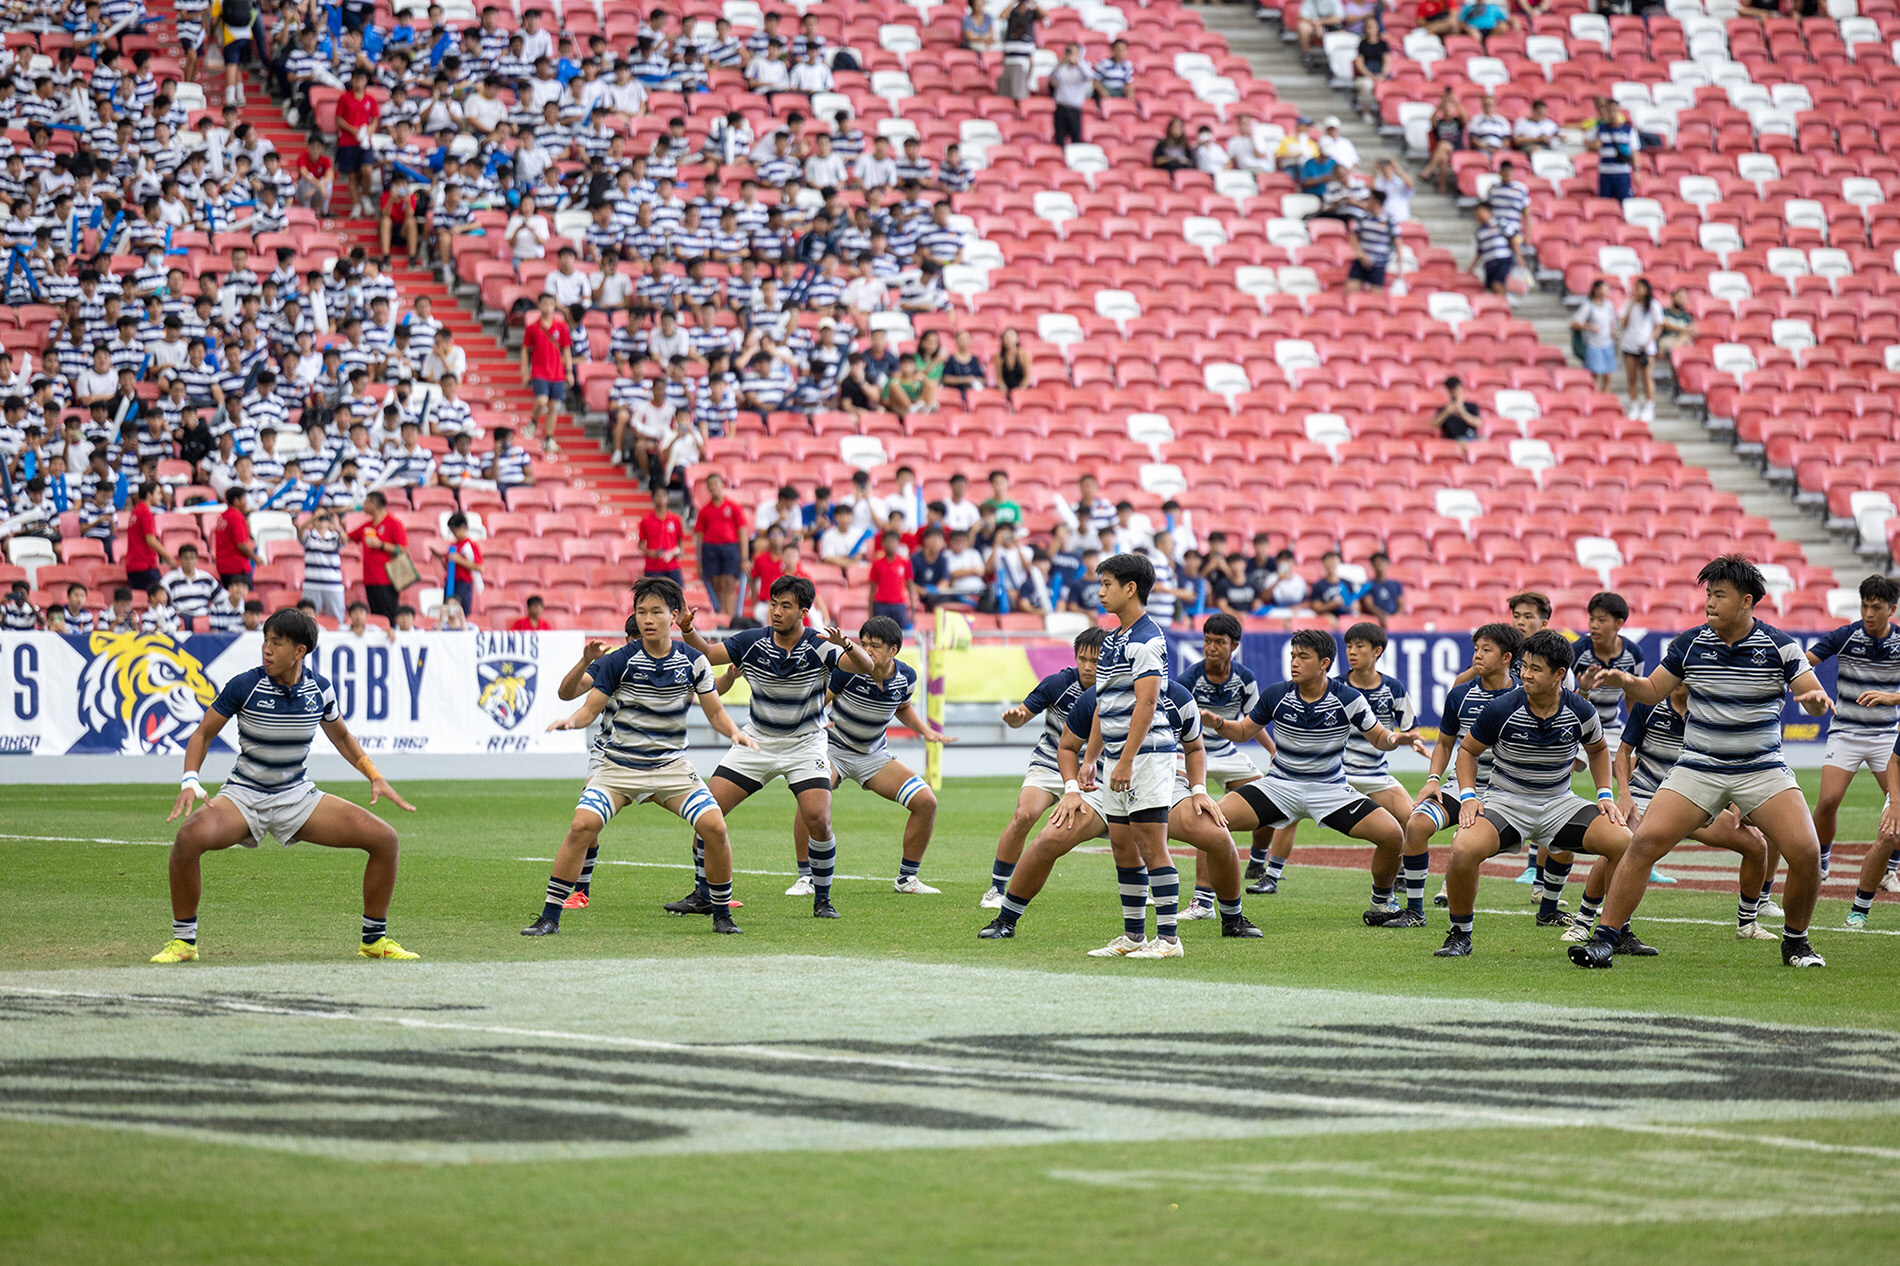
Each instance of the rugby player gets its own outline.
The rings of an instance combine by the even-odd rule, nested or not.
[[[1500,622],[1484,625],[1473,632],[1473,664],[1448,693],[1440,718],[1438,739],[1430,757],[1427,778],[1411,816],[1406,819],[1403,867],[1406,879],[1406,909],[1420,916],[1392,926],[1424,926],[1422,893],[1429,868],[1429,843],[1432,836],[1458,821],[1460,807],[1454,795],[1442,789],[1446,769],[1450,769],[1461,739],[1489,703],[1514,688],[1523,636],[1514,625]],[[1474,786],[1482,793],[1488,788],[1493,755],[1487,751],[1479,757]],[[1433,902],[1439,907],[1447,906],[1450,898],[1442,885]]]
[[[1837,704],[1827,738],[1818,797],[1811,815],[1820,847],[1820,876],[1824,882],[1828,877],[1839,808],[1853,779],[1864,764],[1890,799],[1896,789],[1885,773],[1896,735],[1900,693],[1900,628],[1894,621],[1896,602],[1900,602],[1900,585],[1883,576],[1872,575],[1860,584],[1861,618],[1822,637],[1807,650],[1807,663],[1817,667],[1829,658],[1837,658]]]
[[[1375,717],[1391,732],[1413,732],[1417,714],[1402,683],[1377,668],[1388,641],[1384,627],[1368,620],[1349,627],[1344,638],[1348,667],[1345,681],[1363,694]],[[1388,811],[1398,823],[1408,822],[1414,801],[1390,770],[1386,753],[1376,748],[1356,731],[1349,733],[1344,765],[1348,784]],[[1416,881],[1422,892],[1429,857],[1420,863]],[[1401,860],[1401,878],[1409,891],[1414,879]],[[1396,895],[1391,909],[1398,910]]]
[[[366,851],[359,955],[364,958],[410,960],[419,958],[387,936],[387,916],[398,868],[399,843],[395,829],[365,808],[319,790],[307,775],[306,764],[315,732],[320,727],[339,753],[369,779],[371,806],[384,797],[409,812],[415,811],[386,781],[343,722],[334,688],[305,659],[314,656],[320,633],[315,619],[301,611],[286,607],[266,619],[260,666],[237,674],[224,685],[187,743],[180,789],[167,822],[183,818],[170,851],[168,874],[173,914],[172,939],[149,961],[166,964],[196,960],[202,854],[239,845],[255,848],[268,835],[287,846],[298,841]],[[206,795],[199,774],[212,742],[234,717],[238,728],[238,757],[217,795],[195,812]]]
[[[608,652],[610,645],[605,639],[588,639],[583,646],[581,656],[565,675],[557,687],[557,697],[566,702],[582,698],[592,689],[588,670],[595,661]],[[611,697],[587,729],[588,780],[600,769],[605,738],[610,728],[616,706]],[[599,845],[597,841],[587,849],[580,876],[563,905],[563,909],[587,908],[591,899],[591,881],[599,853]],[[625,625],[626,641],[630,643],[640,637],[637,616],[629,616]]]
[[[1211,711],[1233,721],[1250,712],[1260,696],[1255,676],[1235,659],[1243,637],[1240,621],[1229,613],[1215,613],[1203,623],[1202,661],[1185,669],[1176,680],[1189,689],[1199,710]],[[1263,775],[1251,757],[1228,739],[1204,732],[1202,737],[1208,781],[1218,780],[1224,793]],[[1212,885],[1200,882],[1204,877],[1198,869],[1194,896],[1181,918],[1189,920],[1217,918],[1216,894]],[[1262,830],[1254,832],[1247,870],[1248,878],[1263,879],[1274,833]]]
[[[554,863],[542,914],[521,932],[525,937],[558,934],[561,914],[578,881],[588,851],[597,851],[601,829],[627,804],[653,802],[690,823],[702,845],[715,933],[739,934],[730,914],[731,852],[722,811],[686,756],[686,717],[696,699],[715,732],[732,740],[735,750],[757,746],[724,711],[706,655],[671,636],[684,607],[683,592],[671,578],[646,577],[634,584],[634,626],[638,637],[593,662],[588,673],[590,688],[578,711],[549,725],[549,731],[584,730],[612,704],[615,712],[601,742],[599,763],[592,769]]]
[[[1864,928],[1871,912],[1881,857],[1889,868],[1886,880],[1878,880],[1884,887],[1894,874],[1891,868],[1900,858],[1900,796],[1889,795],[1880,819],[1875,845],[1864,862],[1855,897],[1847,919],[1847,927]],[[1900,739],[1897,739],[1887,767],[1888,787],[1900,787]]]

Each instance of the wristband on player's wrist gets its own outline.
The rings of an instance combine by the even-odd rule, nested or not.
[[[1461,787],[1458,792],[1458,798],[1461,804],[1468,802],[1478,800],[1478,794],[1475,788],[1467,787]]]
[[[1191,795],[1202,796],[1207,796],[1208,792],[1205,783],[1192,786],[1190,790]]]
[[[192,788],[201,788],[201,781],[199,773],[195,771],[186,771],[182,776],[180,782],[181,789]]]
[[[1426,782],[1430,784],[1438,784],[1442,785],[1442,775],[1433,773],[1428,775]]]
[[[1078,780],[1074,779],[1065,780],[1064,789],[1064,794],[1079,794],[1080,789]]]
[[[373,782],[381,778],[380,772],[374,763],[367,755],[363,755],[356,763],[356,767],[362,772],[367,779]]]
[[[1600,801],[1613,801],[1615,798],[1615,793],[1613,789],[1607,788],[1599,788],[1596,793],[1596,798]]]

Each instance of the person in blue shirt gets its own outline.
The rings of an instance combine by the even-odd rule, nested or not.
[[[165,964],[196,960],[202,854],[235,846],[256,847],[267,835],[288,846],[296,841],[366,851],[360,957],[411,961],[418,957],[387,936],[387,916],[398,867],[399,842],[395,829],[367,809],[320,790],[308,777],[306,764],[316,731],[320,728],[343,757],[364,773],[370,784],[370,805],[385,797],[408,812],[415,810],[389,785],[345,725],[334,687],[305,661],[314,657],[320,631],[314,617],[287,607],[265,621],[260,666],[237,674],[223,686],[186,744],[180,789],[167,822],[183,818],[173,842],[168,868],[173,916],[171,939],[150,961]],[[199,772],[214,740],[235,719],[238,757],[227,780],[207,803]]]
[[[1584,691],[1613,684],[1634,704],[1659,704],[1684,682],[1690,689],[1683,752],[1657,790],[1631,844],[1628,864],[1617,869],[1591,941],[1570,947],[1571,961],[1582,968],[1610,968],[1624,927],[1640,903],[1651,866],[1732,802],[1743,821],[1755,826],[1788,864],[1782,954],[1785,965],[1803,968],[1826,966],[1806,935],[1820,886],[1819,843],[1804,795],[1781,753],[1781,711],[1788,694],[1812,717],[1827,713],[1834,705],[1792,638],[1755,618],[1756,604],[1768,595],[1760,569],[1739,554],[1712,560],[1697,576],[1705,591],[1706,623],[1677,637],[1647,678],[1608,669],[1596,669],[1579,682]]]
[[[893,890],[901,894],[937,894],[941,891],[924,883],[918,873],[931,840],[937,809],[936,796],[926,781],[891,753],[886,732],[894,718],[931,743],[953,743],[957,740],[924,718],[913,701],[917,685],[917,672],[896,658],[903,644],[903,629],[894,618],[875,615],[860,628],[859,646],[870,661],[870,672],[832,671],[826,697],[832,718],[828,739],[834,792],[844,777],[908,811],[902,839],[902,855]],[[808,857],[808,835],[800,819],[794,819],[795,851]]]
[[[1360,600],[1361,612],[1384,626],[1391,617],[1402,613],[1404,596],[1403,583],[1390,577],[1391,561],[1385,552],[1376,552],[1368,560],[1372,575]]]
[[[1592,867],[1584,897],[1594,905],[1628,848],[1630,836],[1612,786],[1609,749],[1594,705],[1564,686],[1574,656],[1568,639],[1549,629],[1526,638],[1519,660],[1521,685],[1489,702],[1460,743],[1456,759],[1460,819],[1446,878],[1451,928],[1435,957],[1470,957],[1480,864],[1499,853],[1548,845],[1547,884],[1537,918],[1538,926],[1571,926],[1557,898],[1577,851],[1608,859],[1608,867]],[[1571,791],[1571,773],[1580,749],[1586,756],[1597,796],[1593,806]],[[1477,790],[1479,757],[1489,751],[1493,758],[1488,788]],[[1633,936],[1624,952],[1641,952]]]
[[[1350,734],[1356,730],[1378,750],[1388,752],[1406,744],[1423,754],[1425,746],[1416,731],[1392,732],[1380,723],[1360,691],[1328,676],[1338,650],[1332,635],[1306,628],[1291,635],[1288,660],[1288,680],[1265,687],[1253,709],[1237,722],[1204,710],[1203,722],[1211,732],[1239,743],[1248,742],[1270,728],[1275,747],[1266,776],[1226,794],[1219,806],[1235,832],[1294,826],[1309,818],[1350,837],[1372,843],[1372,901],[1364,917],[1369,926],[1383,926],[1400,868],[1404,833],[1396,817],[1347,783],[1344,763]],[[1269,858],[1266,876],[1250,890],[1277,891],[1279,858]]]
[[[1307,603],[1316,613],[1338,615],[1349,614],[1366,592],[1365,587],[1341,575],[1339,569],[1341,561],[1338,552],[1328,550],[1322,556],[1323,577],[1314,584]]]

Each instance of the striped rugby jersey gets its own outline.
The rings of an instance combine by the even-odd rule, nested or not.
[[[1495,693],[1484,686],[1480,677],[1456,686],[1448,693],[1439,724],[1441,735],[1455,750],[1463,735],[1470,732],[1477,719],[1491,702],[1516,688],[1514,678],[1512,686]],[[1495,757],[1494,750],[1488,749],[1479,755],[1476,789],[1481,793],[1488,791]],[[1455,764],[1447,772],[1447,777],[1455,779]]]
[[[822,731],[826,723],[825,696],[832,672],[845,651],[808,628],[800,631],[799,640],[789,652],[779,647],[770,628],[742,630],[724,641],[732,662],[739,666],[752,692],[747,730],[760,739],[788,739]]]
[[[1658,705],[1633,705],[1621,742],[1633,752],[1629,789],[1633,795],[1652,797],[1675,764],[1682,751],[1687,718],[1666,700]]]
[[[1269,776],[1297,780],[1337,781],[1344,778],[1343,760],[1351,731],[1368,732],[1379,723],[1362,693],[1342,681],[1327,679],[1322,695],[1314,702],[1304,699],[1293,681],[1278,682],[1264,688],[1249,716],[1253,721],[1269,728],[1277,748],[1269,768]]]
[[[207,614],[213,596],[222,588],[217,575],[200,568],[188,577],[181,568],[175,568],[161,577],[160,582],[182,617],[193,618]]]
[[[830,744],[858,754],[871,754],[885,747],[887,729],[897,711],[913,699],[917,678],[916,671],[901,661],[893,661],[891,677],[880,683],[868,675],[834,669],[830,675],[832,720]]]
[[[715,693],[715,681],[708,658],[680,641],[672,641],[667,653],[655,658],[638,638],[595,661],[588,671],[593,688],[609,696],[614,708],[612,723],[602,732],[600,752],[603,759],[631,769],[654,769],[671,763],[686,746],[687,716],[698,696]]]
[[[1573,765],[1582,748],[1605,740],[1594,706],[1573,691],[1562,690],[1556,710],[1550,717],[1539,717],[1532,709],[1525,691],[1520,687],[1496,698],[1483,710],[1470,728],[1470,737],[1490,747],[1494,757],[1489,788],[1491,794],[1521,799],[1542,800],[1569,794]]]
[[[1750,631],[1732,647],[1705,625],[1681,634],[1667,648],[1660,667],[1688,684],[1690,693],[1682,766],[1718,774],[1743,774],[1781,767],[1781,711],[1790,683],[1811,669],[1796,642],[1783,632],[1756,619]]]
[[[1390,731],[1397,733],[1411,728],[1415,721],[1415,711],[1404,685],[1393,677],[1381,673],[1378,685],[1361,691],[1375,718]],[[1377,748],[1359,731],[1349,733],[1344,763],[1345,772],[1348,777],[1364,778],[1389,776],[1388,754]]]
[[[1900,706],[1863,707],[1855,701],[1867,690],[1900,691],[1900,623],[1891,623],[1885,636],[1875,639],[1860,620],[1826,634],[1808,649],[1818,662],[1838,655],[1836,705],[1832,729],[1861,733],[1893,731],[1900,716]]]
[[[1230,721],[1248,714],[1259,700],[1261,691],[1253,674],[1241,664],[1231,663],[1227,678],[1219,683],[1209,678],[1203,661],[1190,666],[1176,680],[1189,690],[1198,708],[1209,710]],[[1233,741],[1210,730],[1203,737],[1208,760],[1224,759],[1235,755],[1239,749]]]
[[[268,675],[262,666],[246,670],[228,681],[211,704],[213,710],[225,718],[237,718],[239,755],[228,780],[240,786],[264,792],[281,791],[307,780],[305,765],[319,723],[341,720],[341,713],[333,685],[306,664],[296,685],[287,688]]]
[[[1103,760],[1111,765],[1120,759],[1136,704],[1134,682],[1151,677],[1167,678],[1168,649],[1165,637],[1152,619],[1144,615],[1127,628],[1110,631],[1102,646],[1097,675],[1097,708],[1102,722]],[[1144,737],[1138,754],[1171,754],[1179,749],[1172,732],[1158,723],[1158,716]]]
[[[1640,676],[1644,675],[1644,657],[1640,646],[1630,640],[1619,637],[1619,649],[1610,659],[1602,659],[1596,653],[1590,638],[1586,635],[1574,643],[1575,654],[1570,681],[1598,666]],[[1607,735],[1615,730],[1624,700],[1622,691],[1612,686],[1602,686],[1585,696],[1594,706]]]
[[[1022,702],[1032,717],[1039,713],[1044,714],[1045,728],[1032,750],[1029,761],[1031,767],[1055,770],[1057,746],[1071,710],[1085,689],[1080,686],[1078,669],[1070,667],[1044,677]]]
[[[1180,682],[1167,681],[1157,700],[1153,729],[1164,729],[1181,748],[1204,736],[1198,707],[1191,691]],[[1099,697],[1097,690],[1085,690],[1078,695],[1064,724],[1067,730],[1083,740],[1085,750],[1096,712]]]

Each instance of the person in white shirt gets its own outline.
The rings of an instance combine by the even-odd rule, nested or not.
[[[968,479],[960,472],[950,478],[950,498],[945,504],[944,524],[949,533],[967,532],[976,526],[980,520],[981,514],[979,506],[967,498]]]
[[[889,305],[889,283],[876,276],[873,261],[867,256],[858,263],[856,274],[845,286],[839,298],[851,311],[865,313],[885,310]]]
[[[949,533],[950,546],[946,551],[950,590],[955,593],[973,595],[981,593],[985,585],[987,566],[984,555],[971,546],[971,539],[967,529],[956,529]]]
[[[614,67],[614,81],[599,89],[600,96],[610,111],[629,116],[637,116],[645,112],[648,94],[644,86],[633,77],[631,62],[622,58]]]
[[[572,247],[562,247],[558,253],[558,262],[556,271],[549,273],[544,282],[544,292],[554,295],[558,305],[565,310],[577,305],[586,307],[592,296],[592,288],[587,278],[576,270],[576,253]]]
[[[1548,115],[1546,101],[1539,99],[1532,102],[1530,115],[1517,121],[1514,128],[1512,144],[1520,151],[1529,152],[1552,147],[1556,142],[1559,130],[1559,123]]]
[[[855,522],[868,529],[875,529],[887,522],[889,511],[885,499],[872,491],[869,471],[859,470],[852,474],[853,489],[851,496],[841,504],[852,511]]]
[[[832,525],[821,534],[818,543],[819,561],[846,569],[859,559],[866,545],[874,534],[871,528],[860,528],[854,525],[854,516],[850,505],[840,505],[832,511]]]
[[[651,334],[649,339],[648,356],[662,368],[668,366],[676,356],[690,356],[692,351],[690,335],[679,326],[677,315],[669,309],[662,312],[659,329]]]
[[[824,63],[822,49],[814,45],[808,48],[805,59],[792,68],[788,77],[790,87],[792,91],[805,93],[828,92],[833,90],[834,82],[831,71]]]
[[[1273,167],[1271,147],[1263,149],[1258,142],[1255,122],[1251,115],[1241,114],[1237,119],[1234,138],[1227,143],[1226,149],[1229,162],[1237,169],[1249,172],[1272,171]]]
[[[627,437],[617,437],[617,447],[631,445],[625,451],[637,474],[649,476],[661,469],[660,460],[673,431],[674,408],[667,403],[666,380],[662,377],[652,380],[648,399],[635,402],[630,411]]]
[[[1411,218],[1411,209],[1414,186],[1410,177],[1396,161],[1390,158],[1381,158],[1376,166],[1371,188],[1385,196],[1385,213],[1397,224],[1402,224]]]
[[[1324,122],[1324,130],[1318,142],[1320,153],[1334,161],[1342,169],[1358,168],[1360,156],[1353,142],[1341,134],[1341,121],[1335,116],[1328,116]]]
[[[1663,325],[1663,305],[1655,296],[1647,279],[1639,277],[1632,282],[1631,298],[1620,319],[1618,345],[1624,364],[1629,395],[1626,414],[1633,419],[1654,421],[1655,393],[1653,370],[1656,337]]]
[[[760,537],[776,525],[788,536],[795,536],[803,532],[802,513],[798,493],[795,487],[787,485],[779,489],[775,499],[762,501],[755,511],[754,526]]]
[[[859,155],[853,170],[854,181],[863,189],[886,187],[896,183],[896,163],[890,152],[889,139],[883,136],[877,136],[871,150]]]
[[[632,278],[619,270],[619,253],[610,248],[603,253],[599,270],[587,275],[592,307],[610,310],[624,307],[635,291],[635,284]]]
[[[814,142],[814,152],[805,162],[805,183],[817,190],[843,188],[846,184],[850,175],[843,157],[833,152],[830,136],[821,133]]]
[[[891,512],[900,515],[907,533],[916,531],[925,520],[928,504],[921,488],[917,483],[914,470],[908,466],[900,466],[896,473],[896,488],[884,500],[886,520]]]
[[[751,91],[768,95],[785,89],[789,82],[789,72],[785,59],[785,50],[769,48],[758,53],[747,66],[744,73],[747,84]]]
[[[523,41],[522,56],[531,65],[541,58],[552,58],[556,49],[552,33],[539,27],[543,12],[537,8],[528,8],[521,13],[521,36]]]
[[[1471,148],[1479,152],[1488,154],[1510,146],[1514,135],[1514,128],[1510,121],[1498,112],[1495,97],[1486,93],[1481,99],[1481,111],[1469,121],[1466,129],[1467,141]]]
[[[1196,169],[1211,175],[1227,169],[1230,160],[1226,147],[1216,140],[1210,127],[1203,126],[1199,129],[1193,153]]]
[[[508,222],[503,234],[510,244],[515,261],[545,258],[547,244],[553,234],[548,218],[537,210],[535,200],[531,195],[522,198],[518,209]]]
[[[463,100],[461,107],[464,118],[480,134],[490,134],[508,115],[509,107],[499,96],[501,82],[498,78],[491,76],[484,80],[478,93]]]

